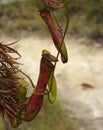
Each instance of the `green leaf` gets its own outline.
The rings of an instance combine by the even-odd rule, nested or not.
[[[62,0],[62,1],[64,5],[65,12],[66,18],[66,23],[64,33],[63,39],[61,45],[61,53],[63,53],[63,55],[61,55],[61,60],[62,58],[63,63],[66,63],[68,58],[67,50],[64,43],[64,39],[68,29],[69,25],[69,10],[68,1],[66,0]]]
[[[18,102],[21,104],[25,102],[26,98],[27,90],[26,86],[27,88],[28,84],[26,81],[22,80],[19,84],[19,98]]]
[[[65,43],[64,44],[64,40],[61,44],[60,50],[62,62],[65,63],[67,63],[68,59],[68,55]]]
[[[65,36],[67,32],[69,25],[69,11],[68,0],[62,0],[62,1],[64,5],[65,13],[66,19],[66,23],[65,27],[64,34],[61,45],[60,50],[61,56],[61,58],[64,64],[65,63],[68,61],[68,56],[66,47],[64,41]],[[52,13],[55,20],[59,28],[61,28],[60,24],[59,24],[58,20],[55,15],[54,12]]]
[[[48,99],[50,103],[54,103],[56,101],[57,93],[57,85],[56,80],[54,74],[54,72],[52,72],[48,82],[48,89],[49,91],[48,95]]]

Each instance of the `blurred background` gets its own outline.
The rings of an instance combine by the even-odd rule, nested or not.
[[[45,98],[43,107],[38,116],[31,122],[27,123],[23,122],[17,130],[75,130],[103,130],[103,68],[103,57],[102,59],[103,51],[103,28],[103,0],[68,0],[69,12],[69,20],[70,18],[69,27],[65,41],[67,46],[69,59],[68,63],[63,65],[60,60],[57,66],[55,74],[57,79],[58,89],[57,102],[53,104],[49,104],[46,98]],[[42,19],[40,18],[39,11],[42,7],[41,0],[0,0],[0,41],[3,41],[5,43],[11,43],[19,39],[21,40],[12,46],[20,53],[22,57],[19,61],[25,65],[20,66],[22,70],[30,76],[36,85],[38,77],[39,71],[39,67],[42,49],[47,49],[54,55],[58,54],[53,44],[49,34],[48,29]],[[62,26],[65,26],[65,16],[62,9],[55,12],[57,16],[60,21]],[[28,95],[31,95],[33,89],[31,86],[28,90]],[[4,126],[1,119],[0,122],[0,129],[4,130]],[[13,130],[12,128],[8,128],[8,130]]]

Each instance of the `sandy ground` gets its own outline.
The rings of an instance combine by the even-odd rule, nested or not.
[[[69,111],[70,114],[71,112],[71,119],[73,119],[78,129],[76,130],[103,130],[103,78],[103,60],[102,56],[103,54],[103,50],[100,45],[96,43],[92,46],[88,46],[88,41],[85,39],[74,39],[70,38],[69,40],[66,40],[67,47],[68,51],[69,61],[67,64],[62,64],[59,58],[59,63],[57,64],[57,68],[55,73],[58,84],[58,98],[63,105],[64,109]],[[36,84],[38,77],[41,54],[42,50],[45,49],[49,50],[52,54],[56,55],[57,52],[51,40],[49,39],[43,38],[45,39],[39,39],[41,38],[34,36],[36,37],[23,38],[17,43],[14,46],[22,56],[20,60],[24,65],[20,67],[33,79],[34,84]],[[15,41],[17,39],[14,39],[2,37],[1,41],[5,41],[3,42],[8,43]],[[89,88],[83,88],[82,83],[90,84],[93,87]],[[29,90],[29,95],[32,91],[32,87],[31,89],[27,89]]]

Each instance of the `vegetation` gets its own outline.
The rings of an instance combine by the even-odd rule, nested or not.
[[[0,11],[1,9],[0,16],[1,20],[0,25],[1,31],[4,31],[4,33],[12,34],[24,31],[27,32],[36,32],[40,31],[45,28],[43,23],[41,19],[38,14],[38,8],[36,7],[42,7],[38,1],[31,0],[28,2],[29,1],[21,2],[16,2],[4,5],[0,4]],[[101,9],[103,6],[102,2],[97,3],[97,1],[83,2],[82,1],[82,5],[80,1],[77,3],[77,1],[73,0],[73,1],[68,2],[70,14],[70,17],[72,20],[70,24],[70,33],[77,33],[77,32],[83,36],[85,35],[97,40],[98,39],[103,37],[103,32],[101,28],[103,11]],[[63,114],[64,118],[62,118],[62,114],[58,108],[56,107],[50,107],[49,109],[49,105],[45,105],[44,103],[43,116],[41,113],[40,117],[40,121],[43,117],[42,123],[43,121],[43,125],[37,124],[35,119],[32,125],[32,121],[29,128],[33,129],[35,123],[35,128],[37,125],[37,129],[55,129],[61,130],[64,129],[70,129],[72,130],[73,128],[70,122],[68,124],[67,119],[67,118],[64,112]],[[62,40],[65,36],[65,33],[62,36],[61,34],[54,25],[53,21],[52,23],[52,17],[50,15],[51,12],[47,10],[42,10],[41,12],[40,10],[41,16],[46,24],[47,24],[51,34],[53,40],[55,45],[56,46],[58,51],[59,56],[59,52],[61,54],[62,62],[65,63],[68,61],[66,50],[65,46]],[[53,75],[51,79],[50,79],[53,83],[54,74],[55,73],[51,70],[55,68],[51,67],[52,64],[49,63],[54,62],[56,63],[58,60],[58,56],[53,58],[45,56],[52,56],[46,50],[46,53],[42,52],[42,62],[41,62],[45,67],[46,73],[49,67],[50,75],[52,71]],[[29,121],[26,113],[23,117],[17,118],[17,120],[20,118],[20,122],[22,118],[25,121]],[[58,14],[59,18],[57,19],[63,19],[63,14],[62,12]],[[22,129],[27,127],[29,125],[24,123],[22,126]],[[47,82],[49,78],[49,74],[47,73]],[[53,128],[54,122],[55,119],[56,126]],[[51,22],[48,22],[48,15],[50,19],[51,21]],[[48,123],[47,128],[46,128],[46,124],[45,126],[44,123]],[[34,92],[33,96],[38,97]],[[51,112],[54,109],[56,113]],[[30,114],[30,120],[33,118]],[[61,20],[62,24],[63,24],[64,20]],[[30,108],[30,113],[32,109],[33,108]],[[66,33],[67,29],[68,28],[65,28]],[[50,86],[50,88],[52,84],[51,82]],[[30,103],[32,102],[30,98]],[[25,118],[24,118],[26,115],[27,119]],[[63,46],[59,45],[63,44]],[[13,115],[15,115],[14,112]],[[3,127],[2,124],[1,127]],[[96,9],[95,7],[96,4]],[[58,26],[58,21],[57,24]],[[28,110],[27,113],[29,112]]]
[[[13,34],[17,35],[21,30],[21,32],[24,31],[29,32],[27,31],[32,32],[42,30],[42,21],[40,17],[39,18],[39,13],[35,2],[35,5],[33,1],[29,2],[25,1],[27,2],[15,2],[7,4],[2,5],[1,3],[0,10],[0,19],[1,17],[0,26],[0,30],[4,32],[6,35],[6,33],[10,35],[15,35]]]
[[[65,108],[64,110],[58,102],[55,102],[57,103],[50,105],[52,104],[48,103],[47,99],[45,99],[45,102],[42,109],[38,115],[35,119],[35,120],[32,121],[27,123],[23,122],[23,124],[19,126],[19,127],[15,129],[11,128],[10,130],[26,130],[24,129],[29,130],[45,130],[43,129],[48,130],[67,130],[65,129],[70,130],[75,130],[75,127],[72,120],[70,119],[68,115],[69,115],[65,110]],[[3,130],[4,130],[4,127],[2,123],[2,121],[0,118],[0,129]]]
[[[40,32],[45,29],[46,29],[46,25],[45,27],[44,24],[42,20],[39,16],[39,13],[38,8],[39,10],[41,6],[42,8],[41,2],[37,0],[29,0],[29,2],[26,0],[25,1],[19,2],[16,1],[16,2],[8,4],[2,5],[1,3],[0,8],[0,28],[1,32],[3,31],[6,35],[6,33],[10,35],[11,36],[19,34],[20,30],[22,32],[29,32],[31,33],[37,31],[35,32]],[[103,4],[102,0],[85,0],[84,2],[80,0],[79,1],[75,0],[70,0],[68,3],[69,6],[70,22],[71,20],[70,25],[69,33],[77,35],[78,34],[81,36],[87,36],[93,39],[97,40],[103,38],[103,30],[102,28],[103,24],[102,20],[103,14]],[[58,14],[59,17],[63,19],[63,14],[62,12]]]
[[[14,44],[12,43],[7,45],[3,45],[1,41],[1,63],[0,74],[1,72],[0,79],[1,80],[0,87],[0,98],[1,100],[0,105],[1,109],[0,112],[3,119],[5,115],[13,128],[16,128],[25,121],[26,122],[32,121],[38,114],[43,104],[43,99],[47,94],[48,100],[50,103],[54,103],[56,100],[57,90],[57,86],[55,77],[55,73],[56,65],[60,54],[61,56],[62,63],[67,63],[68,61],[68,56],[67,51],[64,40],[65,36],[66,35],[69,23],[68,14],[68,10],[67,1],[65,0],[62,2],[58,1],[55,3],[56,2],[49,3],[49,1],[41,1],[44,5],[40,11],[40,15],[43,20],[47,26],[51,35],[54,44],[57,50],[57,56],[52,55],[48,50],[43,50],[42,52],[42,56],[40,61],[40,65],[39,76],[37,81],[37,85],[35,86],[30,78],[30,77],[20,70],[19,71],[19,67],[14,66],[19,63],[15,61],[22,56],[14,49],[8,46]],[[61,27],[58,20],[57,21],[56,15],[53,15],[53,10],[50,9],[53,8],[58,9],[62,7],[64,7],[65,15],[66,22],[64,23],[65,27],[66,28]],[[34,88],[34,89],[30,97],[26,97],[27,91],[27,82],[23,79],[16,76],[19,72],[24,75],[30,80],[31,84]],[[8,8],[12,9],[10,11],[5,9],[5,11],[6,17],[11,18],[15,20],[15,18],[19,16],[17,14],[16,16],[11,14],[12,13],[10,12],[15,10],[10,7]],[[19,10],[24,18],[28,19],[29,17],[32,19],[29,14],[26,17],[25,12],[23,14],[23,5]],[[16,58],[13,58],[9,53],[17,54],[20,57]],[[22,23],[21,25],[22,29],[25,29],[25,25],[24,27]],[[21,7],[19,3],[15,3],[16,5]],[[44,114],[48,114],[45,106],[46,113]],[[62,29],[62,33],[58,30]],[[5,126],[7,127],[8,126],[5,122]],[[55,119],[56,121],[56,117],[55,115]],[[46,5],[47,5],[45,8],[44,7]],[[30,10],[32,9],[31,7]]]
[[[70,23],[70,29],[71,33],[77,33],[77,32],[82,35],[85,35],[96,40],[101,39],[99,38],[103,38],[103,31],[101,27],[103,26],[102,18],[103,14],[103,4],[102,0],[94,0],[88,1],[88,0],[85,2],[78,2],[77,4],[76,0],[73,0],[75,4],[71,4],[70,9],[70,15],[71,15],[70,17],[72,21]]]

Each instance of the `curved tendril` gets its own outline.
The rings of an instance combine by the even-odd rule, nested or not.
[[[69,25],[69,12],[68,14],[69,7],[68,9],[68,4],[67,0],[62,0],[64,4],[64,6],[66,13],[66,23],[65,27],[64,34],[60,47],[61,50],[62,45],[66,35]],[[52,14],[55,19],[56,22],[59,28],[61,28],[60,24],[59,24],[58,20],[55,15],[53,10],[52,13]],[[57,63],[58,62],[55,62],[54,67],[54,68],[53,75],[56,67]],[[60,52],[59,50],[56,57],[58,59]],[[54,82],[51,82],[51,85],[52,87],[52,83]],[[52,81],[53,81],[53,77],[52,76]]]
[[[35,88],[35,86],[31,78],[25,73],[21,70],[16,67],[15,66],[16,69],[28,78],[33,88]]]

